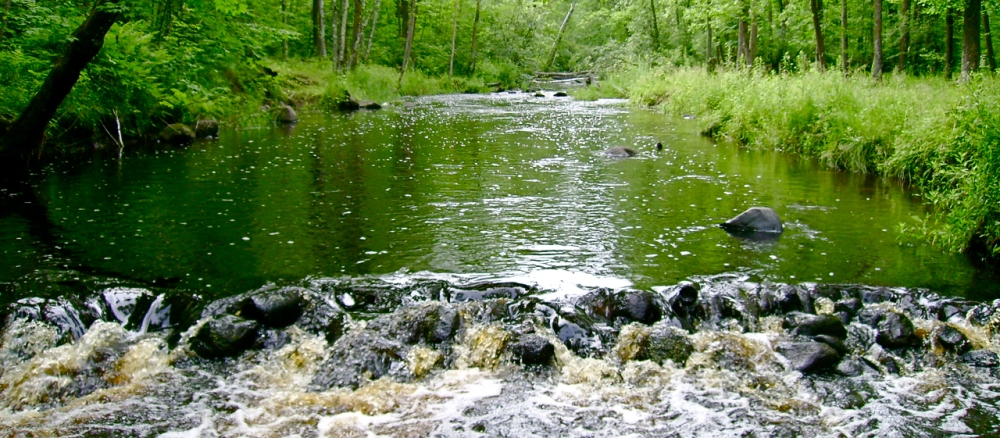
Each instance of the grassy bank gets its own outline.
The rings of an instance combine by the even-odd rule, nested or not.
[[[791,75],[732,72],[708,74],[702,70],[638,69],[618,74],[613,83],[626,84],[621,91],[635,103],[660,107],[674,114],[693,115],[705,135],[732,139],[747,147],[784,151],[816,158],[833,168],[862,173],[873,173],[899,178],[912,184],[938,212],[933,219],[904,227],[907,232],[917,234],[947,249],[1000,256],[1000,79],[980,77],[962,85],[939,78],[912,78],[888,75],[882,83],[874,83],[867,74],[844,78],[839,72],[809,72]]]

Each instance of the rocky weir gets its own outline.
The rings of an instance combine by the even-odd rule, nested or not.
[[[569,292],[549,290],[518,279],[475,280],[451,276],[401,274],[381,277],[306,279],[296,285],[272,286],[212,301],[174,291],[117,286],[95,290],[87,300],[26,298],[7,308],[0,354],[0,429],[13,434],[152,436],[363,436],[368,433],[403,436],[594,436],[633,434],[652,436],[693,436],[710,432],[725,436],[904,436],[989,435],[998,431],[1000,301],[980,302],[941,296],[927,290],[836,284],[755,282],[740,274],[708,277],[650,289],[583,287]]]

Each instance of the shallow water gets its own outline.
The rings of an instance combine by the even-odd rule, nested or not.
[[[940,293],[977,298],[1000,297],[1000,282],[987,270],[977,270],[966,258],[900,237],[898,227],[926,216],[920,199],[895,183],[826,169],[812,161],[712,142],[694,133],[694,123],[612,101],[587,102],[504,94],[488,96],[448,96],[419,99],[414,106],[348,114],[304,114],[297,127],[222,132],[219,142],[199,142],[189,148],[126,156],[121,162],[105,159],[47,169],[37,182],[37,199],[14,195],[0,221],[0,283],[16,283],[4,300],[43,293],[31,278],[69,267],[195,290],[209,297],[243,292],[270,281],[294,281],[309,276],[387,274],[397,270],[497,274],[558,270],[624,279],[642,288],[671,283],[692,276],[744,271],[775,282],[823,281],[931,288]],[[715,225],[756,204],[776,208],[787,229],[777,242],[747,242],[728,236]],[[612,146],[628,146],[639,153],[630,159],[610,159],[601,152]],[[666,148],[658,152],[651,146],[659,140]]]
[[[942,321],[921,310],[947,299],[906,288],[929,288],[941,296],[988,300],[999,297],[997,278],[962,258],[898,236],[897,227],[927,214],[919,199],[895,183],[823,169],[815,162],[712,142],[693,133],[693,123],[612,101],[587,102],[502,94],[423,98],[409,105],[352,114],[303,114],[297,127],[223,132],[219,141],[199,142],[188,148],[47,168],[34,183],[34,195],[5,190],[5,210],[0,217],[0,305],[28,297],[67,298],[81,310],[102,299],[109,307],[102,319],[75,334],[30,317],[9,320],[0,347],[0,434],[19,436],[317,436],[338,437],[371,436],[980,436],[1000,433],[998,368],[970,366],[941,348],[933,336],[946,325],[957,327],[979,350],[1000,351],[999,320],[975,325],[962,314]],[[598,290],[636,288],[662,295],[686,278],[701,282],[703,301],[716,294],[743,297],[801,282],[850,283],[891,286],[894,296],[918,296],[918,304],[904,309],[899,300],[865,305],[898,307],[911,317],[924,343],[908,351],[888,351],[870,342],[872,328],[852,322],[849,359],[862,364],[860,375],[805,375],[792,369],[774,346],[792,338],[777,315],[703,323],[690,337],[695,351],[686,363],[638,361],[628,355],[643,326],[614,327],[614,339],[592,355],[574,353],[561,342],[549,314],[513,315],[525,303],[572,313],[580,297]],[[237,358],[204,361],[193,354],[187,343],[204,319],[177,338],[155,328],[171,317],[162,297],[183,295],[201,303],[259,288],[267,283],[300,285],[350,312],[347,334],[363,332],[376,316],[439,300],[462,309],[463,328],[445,345],[411,345],[395,372],[352,389],[313,387],[336,345],[295,325],[281,330],[291,339],[284,347],[250,350]],[[729,236],[715,225],[756,204],[774,207],[786,223],[785,233],[775,241],[747,241]],[[511,313],[499,319],[448,292],[485,282],[527,285],[530,294],[497,301]],[[550,340],[557,351],[551,367],[527,368],[512,363],[506,344],[524,329]],[[629,159],[607,158],[604,149],[624,145],[639,152]],[[817,301],[815,312],[832,312],[832,303]]]

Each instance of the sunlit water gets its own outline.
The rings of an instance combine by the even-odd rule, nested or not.
[[[538,288],[538,298],[559,303],[598,287],[656,289],[685,279],[724,274],[757,282],[826,282],[928,288],[944,295],[984,300],[998,297],[998,281],[963,258],[900,236],[899,226],[926,217],[921,200],[898,184],[826,169],[814,162],[773,153],[752,152],[697,136],[693,123],[612,101],[584,102],[519,94],[433,97],[379,111],[348,114],[303,114],[297,127],[232,131],[189,147],[47,168],[37,179],[35,196],[5,191],[10,209],[0,216],[0,304],[31,296],[88,298],[112,286],[187,291],[209,300],[255,289],[266,283],[305,284],[344,278],[387,278],[391,283],[431,277],[456,284],[485,280],[515,280]],[[805,377],[784,368],[771,346],[785,336],[779,328],[746,333],[712,330],[693,335],[701,358],[686,366],[578,357],[559,345],[556,370],[536,373],[505,363],[489,367],[470,359],[410,383],[382,379],[356,390],[309,391],[308,384],[328,353],[325,340],[291,329],[293,341],[281,350],[252,352],[221,364],[192,359],[185,347],[171,348],[159,334],[98,322],[78,341],[58,347],[53,327],[36,323],[10,324],[0,352],[1,430],[45,435],[220,436],[628,436],[930,436],[997,433],[992,406],[1000,396],[996,372],[953,364],[852,381]],[[775,208],[786,224],[777,241],[751,242],[726,235],[717,224],[756,204]],[[103,388],[80,397],[65,395],[82,373],[101,380]],[[744,357],[743,370],[715,361],[712,352],[738,347]],[[638,155],[625,159],[608,158],[602,151],[613,146],[630,146]],[[988,349],[997,349],[992,333],[970,328]],[[482,347],[470,334],[458,343],[471,353]]]

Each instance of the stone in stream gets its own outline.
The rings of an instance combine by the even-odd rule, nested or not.
[[[554,97],[567,97],[568,95],[568,94],[562,91],[560,91],[553,94]]]
[[[512,343],[509,347],[515,361],[524,365],[550,365],[555,355],[555,348],[548,340],[540,336],[532,334],[521,335],[516,342]]]
[[[160,133],[159,136],[160,141],[169,144],[178,146],[187,144],[193,141],[196,137],[195,133],[189,126],[179,123],[166,126]]]
[[[823,343],[815,342],[785,342],[778,344],[775,351],[785,357],[789,362],[790,369],[791,368],[804,373],[815,373],[827,370],[834,367],[839,363],[841,356],[831,347]]]
[[[946,325],[937,332],[936,338],[943,347],[960,355],[965,353],[972,348],[971,344],[963,333],[951,325]]]
[[[577,302],[577,306],[581,307],[591,316],[600,318],[610,323],[618,325],[624,325],[630,322],[639,322],[649,326],[662,318],[664,303],[659,302],[658,296],[648,291],[632,290],[617,291],[613,293],[606,289],[599,289],[580,298]]]
[[[847,331],[842,321],[838,318],[832,315],[821,315],[817,316],[809,315],[808,316],[796,322],[792,322],[794,329],[793,333],[796,335],[810,337],[822,335],[827,335],[842,340],[847,339]],[[790,321],[786,318],[786,322]]]
[[[63,299],[52,300],[40,298],[24,298],[14,303],[11,307],[8,318],[13,319],[20,318],[32,321],[40,321],[48,323],[55,327],[61,335],[60,343],[77,340],[86,333],[87,327],[82,321],[79,312],[73,304]]]
[[[1000,357],[995,352],[987,350],[976,350],[964,354],[959,357],[960,361],[976,367],[983,367],[994,368],[1000,366]]]
[[[694,350],[689,334],[683,329],[669,325],[665,320],[653,325],[646,339],[644,347],[636,357],[640,360],[651,360],[662,365],[669,360],[680,366],[684,365]]]
[[[620,146],[616,146],[606,150],[605,153],[608,157],[617,158],[625,158],[634,156],[636,154],[635,151],[629,148]]]
[[[299,119],[295,111],[291,106],[287,105],[283,105],[278,108],[276,116],[276,121],[283,124],[292,124],[298,122]]]
[[[293,324],[303,315],[304,303],[303,291],[306,289],[291,287],[287,287],[276,290],[264,290],[251,293],[242,306],[241,315],[259,322],[269,327],[282,328]]]
[[[220,130],[220,125],[218,121],[213,119],[203,119],[196,122],[194,130],[197,138],[217,138]]]
[[[781,221],[777,214],[773,209],[766,207],[752,207],[742,213],[719,225],[726,231],[733,234],[743,234],[764,233],[779,234],[783,232],[783,226]]]
[[[226,315],[208,320],[192,338],[190,344],[191,350],[203,358],[217,358],[238,356],[254,345],[258,335],[259,324],[255,321],[246,320],[233,315]]]
[[[919,345],[920,341],[916,336],[912,323],[907,316],[897,312],[887,311],[879,320],[876,327],[878,331],[876,338],[876,343],[887,348],[900,348],[911,347]]]

